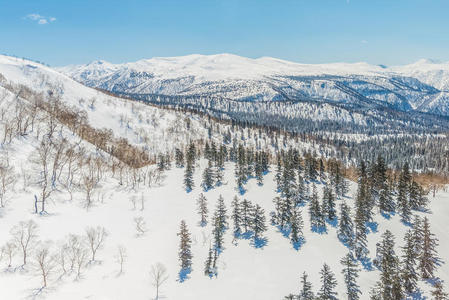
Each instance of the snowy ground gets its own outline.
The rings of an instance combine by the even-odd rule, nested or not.
[[[32,215],[32,188],[25,192],[17,185],[17,192],[10,200],[10,204],[0,218],[0,244],[4,244],[10,237],[9,229],[21,220],[34,219],[39,225],[39,236],[41,240],[52,240],[56,244],[70,233],[83,234],[86,226],[105,226],[109,233],[104,249],[99,251],[97,263],[92,264],[84,271],[81,279],[75,280],[73,275],[52,279],[48,288],[37,298],[54,299],[152,299],[156,293],[149,275],[150,266],[158,262],[162,263],[168,268],[169,280],[162,287],[162,294],[167,299],[280,299],[287,294],[297,292],[300,274],[305,270],[310,276],[316,292],[320,287],[318,271],[326,261],[337,276],[339,299],[344,299],[345,289],[339,261],[347,252],[346,248],[338,241],[335,228],[328,227],[328,234],[311,233],[308,219],[307,206],[302,208],[305,225],[306,242],[297,252],[287,239],[270,224],[267,234],[268,244],[260,249],[254,248],[248,240],[238,240],[238,246],[232,244],[232,230],[226,231],[225,248],[219,259],[218,277],[213,279],[203,275],[204,263],[206,259],[211,235],[211,226],[202,227],[198,225],[199,217],[196,213],[196,200],[201,190],[198,186],[190,193],[186,193],[182,187],[183,169],[173,169],[167,173],[166,181],[159,187],[141,189],[136,192],[117,188],[117,182],[112,178],[105,184],[98,195],[101,200],[89,212],[80,205],[81,194],[75,195],[73,202],[68,201],[69,197],[64,193],[53,195],[54,203],[48,207],[49,216]],[[5,260],[1,262],[0,285],[1,299],[34,299],[33,295],[40,286],[40,279],[27,267],[15,270],[21,264],[21,258],[18,254],[14,259],[12,268],[8,268]],[[448,262],[449,236],[447,229],[447,217],[449,213],[449,192],[439,192],[436,198],[431,201],[429,217],[431,221],[432,230],[440,240],[439,252],[442,259]],[[193,271],[188,280],[182,283],[177,281],[179,269],[177,257],[179,222],[185,219],[193,237]],[[272,172],[265,176],[264,186],[259,187],[253,178],[247,185],[248,191],[243,197],[262,206],[267,216],[273,209],[272,199],[276,195]],[[406,229],[396,216],[389,221],[377,215],[377,232],[368,234],[370,255],[374,256],[376,243],[387,228],[396,236],[397,247],[402,244],[402,237]],[[228,208],[236,192],[232,164],[228,164],[226,170],[226,184],[205,193],[212,212],[219,194],[223,195]],[[364,271],[360,274],[359,283],[362,287],[363,299],[367,299],[369,288],[373,286],[378,276],[378,271]],[[119,244],[125,245],[128,256],[122,275],[118,275],[119,267],[114,258]],[[137,237],[133,219],[140,216],[145,219],[149,231],[143,236]],[[143,195],[147,199],[144,210],[133,209],[130,198],[135,194],[138,199]],[[448,283],[449,277],[449,265],[443,264],[437,274]],[[201,172],[197,167],[196,176],[196,186],[201,182]],[[420,286],[426,291],[430,286],[421,282]],[[355,191],[353,184],[350,195]]]

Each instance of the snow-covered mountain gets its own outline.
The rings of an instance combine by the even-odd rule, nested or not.
[[[445,116],[449,115],[449,63],[440,64],[425,60],[410,65],[397,67],[385,67],[363,63],[301,64],[268,57],[252,59],[229,54],[217,55],[191,55],[180,57],[156,58],[141,60],[133,63],[113,64],[103,61],[96,61],[86,65],[74,65],[58,69],[78,81],[91,86],[122,94],[134,95],[160,95],[192,97],[211,97],[242,102],[254,102],[254,108],[261,102],[311,102],[342,106],[346,109],[357,107],[368,109],[391,109],[397,111],[430,113]]]

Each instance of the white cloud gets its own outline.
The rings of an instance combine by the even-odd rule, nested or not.
[[[24,19],[32,20],[33,21],[37,21],[37,24],[42,25],[50,23],[56,21],[56,18],[54,17],[46,17],[36,13],[31,13],[33,14],[28,14]]]

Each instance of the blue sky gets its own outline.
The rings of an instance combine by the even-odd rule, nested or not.
[[[97,59],[102,59],[117,63],[159,56],[175,56],[196,53],[204,54],[229,53],[250,57],[270,56],[305,63],[321,63],[342,61],[351,62],[364,61],[375,64],[393,65],[410,63],[422,58],[430,58],[449,62],[449,0],[417,0],[248,0],[204,1],[182,0],[130,0],[126,1],[62,0],[0,0],[0,52],[39,60],[55,66],[84,63]]]

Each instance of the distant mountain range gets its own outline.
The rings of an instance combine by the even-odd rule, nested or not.
[[[112,64],[105,61],[97,61],[84,65],[72,65],[57,69],[85,85],[142,100],[165,105],[190,108],[207,112],[215,116],[220,117],[265,124],[270,123],[300,131],[307,120],[326,121],[328,127],[336,128],[348,125],[355,131],[365,128],[381,128],[390,130],[447,128],[447,118],[449,114],[449,63],[438,63],[428,60],[422,60],[410,65],[390,67],[360,63],[301,64],[268,57],[253,59],[228,54],[216,55],[191,55],[179,57],[155,58],[137,61],[132,63]],[[322,124],[314,127],[320,128]]]

